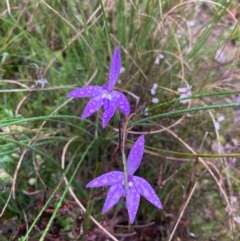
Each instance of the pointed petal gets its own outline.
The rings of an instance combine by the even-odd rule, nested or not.
[[[140,199],[140,195],[134,186],[133,185],[130,189],[129,187],[129,191],[126,196],[126,200],[127,206],[130,222],[133,223],[136,216],[139,205]]]
[[[143,156],[144,150],[144,144],[145,140],[144,139],[144,135],[140,136],[133,146],[128,157],[127,165],[128,171],[128,172],[131,176],[138,168],[141,162]]]
[[[116,110],[116,106],[114,102],[111,100],[112,101],[106,100],[107,102],[104,103],[104,111],[102,121],[102,127],[105,128],[107,124],[113,116]]]
[[[69,93],[68,93],[67,97],[70,98],[76,98],[93,97],[99,95],[102,93],[103,89],[101,86],[95,86],[91,85],[93,86],[87,86],[73,90]]]
[[[124,176],[123,172],[117,171],[113,171],[102,175],[94,179],[86,185],[87,188],[98,187],[113,185],[118,183],[122,183]]]
[[[109,78],[109,88],[111,91],[114,87],[118,79],[120,73],[121,67],[120,49],[120,48],[121,47],[117,46],[114,51],[114,55],[113,53],[110,69]]]
[[[120,184],[112,185],[109,190],[106,198],[102,212],[103,215],[105,213],[114,206],[125,193],[125,191],[124,187],[121,182]]]
[[[162,204],[157,195],[149,183],[144,179],[140,177],[134,176],[133,177],[133,181],[134,185],[141,196],[142,195],[144,197],[151,203],[158,208],[161,209],[163,208]]]
[[[101,95],[99,95],[97,96],[92,98],[87,104],[82,114],[81,119],[85,119],[86,118],[92,114],[100,109],[103,104],[103,99],[102,101]]]
[[[113,98],[112,100],[122,113],[123,113],[128,116],[130,113],[130,104],[128,100],[125,95],[118,91],[113,91]]]

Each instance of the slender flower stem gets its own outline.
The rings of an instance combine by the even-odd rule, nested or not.
[[[124,176],[124,185],[128,193],[128,175],[127,164],[125,152],[125,148],[126,134],[126,130],[129,118],[123,125],[123,129],[121,132],[121,127],[122,123],[121,122],[120,114],[121,113],[117,112],[119,120],[119,148],[121,152],[123,164]],[[121,135],[122,132],[122,137]]]
[[[124,185],[128,193],[129,188],[128,187],[128,172],[127,167],[126,156],[123,149],[121,150],[122,156],[123,165],[124,173]]]
[[[128,186],[128,175],[127,164],[125,152],[125,144],[127,133],[127,127],[129,122],[132,117],[136,115],[137,114],[133,113],[128,117],[127,117],[125,122],[123,126],[122,142],[122,146],[121,151],[123,164],[124,174],[124,184],[127,191],[127,193],[129,189]]]
[[[128,185],[128,175],[127,164],[125,152],[125,144],[127,132],[126,133],[128,123],[130,118],[127,118],[125,123],[124,124],[123,128],[122,141],[122,146],[121,151],[123,164],[124,174],[124,185],[128,193],[129,190]]]

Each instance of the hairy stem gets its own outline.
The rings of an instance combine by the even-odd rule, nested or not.
[[[127,193],[129,189],[128,186],[128,177],[127,162],[125,152],[125,144],[127,133],[127,127],[130,120],[133,116],[137,116],[135,115],[137,114],[133,113],[128,117],[127,117],[125,122],[123,126],[122,142],[122,146],[121,151],[123,164],[124,174],[124,184],[127,191]]]
[[[127,133],[128,132],[126,132],[129,119],[128,118],[124,124],[123,129],[122,142],[122,146],[121,151],[123,164],[124,176],[124,185],[128,193],[129,188],[128,187],[128,175],[127,164],[125,152],[125,144]]]

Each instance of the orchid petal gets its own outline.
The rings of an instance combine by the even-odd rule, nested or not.
[[[97,96],[92,98],[87,104],[82,114],[81,119],[84,119],[91,115],[95,112],[99,110],[103,104],[103,101],[100,95]]]
[[[186,87],[182,87],[178,88],[178,90],[179,93],[184,93],[188,91],[188,88]]]
[[[107,124],[113,116],[116,110],[116,106],[115,103],[106,99],[104,99],[104,111],[102,121],[102,127],[105,128]]]
[[[140,201],[140,195],[137,190],[133,185],[131,188],[130,187],[126,196],[126,200],[127,206],[130,222],[133,223],[136,216]]]
[[[35,81],[36,84],[40,84],[43,89],[44,87],[44,85],[47,84],[48,84],[48,83],[47,79],[43,78],[39,79]]]
[[[127,117],[130,113],[130,104],[128,100],[125,95],[118,91],[113,91],[113,98],[112,100],[122,113],[123,112]]]
[[[117,46],[114,51],[114,55],[113,53],[110,69],[109,78],[109,90],[112,90],[114,87],[117,81],[120,74],[121,66],[120,49],[120,48],[121,47]]]
[[[128,157],[127,165],[128,171],[128,172],[131,176],[138,168],[141,162],[143,156],[144,150],[144,144],[145,140],[144,139],[144,135],[140,136],[133,146]]]
[[[157,195],[149,183],[144,179],[140,177],[134,176],[133,177],[133,181],[134,185],[139,193],[141,195],[145,198],[151,203],[158,208],[161,209],[163,208],[162,204]]]
[[[105,213],[114,206],[125,193],[125,191],[124,186],[120,183],[121,184],[113,185],[111,186],[108,192],[104,205],[102,212],[103,215]]]
[[[101,94],[103,90],[103,87],[99,86],[95,86],[93,85],[91,86],[87,86],[73,90],[69,93],[68,93],[67,97],[70,98],[79,98],[90,97],[94,97]]]
[[[102,175],[94,179],[85,186],[88,187],[99,187],[112,185],[116,184],[120,182],[121,183],[124,178],[124,176],[123,172],[117,171],[113,171]]]

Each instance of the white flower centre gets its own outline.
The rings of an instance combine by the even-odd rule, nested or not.
[[[128,186],[131,188],[133,185],[134,184],[130,181],[129,183],[128,181]]]
[[[101,99],[107,99],[111,101],[112,99],[112,95],[110,93],[106,92],[104,92],[101,97],[103,98]]]
[[[134,185],[133,184],[130,180],[128,183],[128,187],[130,188]],[[123,179],[122,184],[124,187],[124,181]]]

